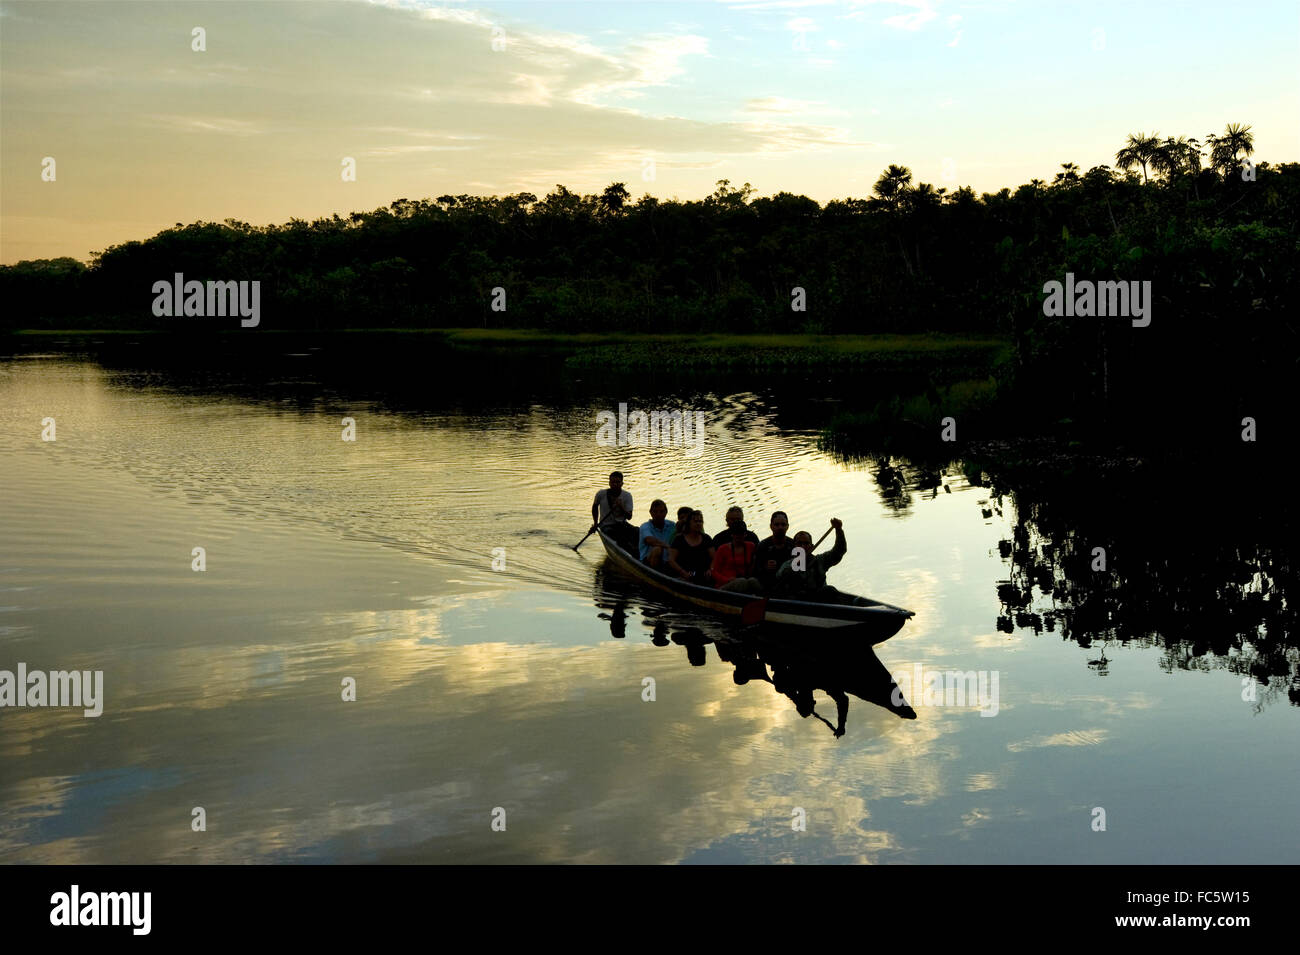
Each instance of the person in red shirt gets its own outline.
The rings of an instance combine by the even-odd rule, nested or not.
[[[757,563],[757,547],[746,535],[752,536],[741,519],[731,524],[729,528],[730,541],[717,541],[712,567],[712,576],[716,586],[722,590],[756,594],[762,594],[762,584],[753,576]]]

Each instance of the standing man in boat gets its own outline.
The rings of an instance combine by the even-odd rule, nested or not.
[[[790,599],[824,603],[851,603],[864,605],[868,602],[860,596],[850,601],[835,588],[826,583],[826,572],[841,561],[847,550],[846,542],[841,519],[831,518],[831,525],[835,532],[835,544],[829,553],[812,555],[813,543],[811,533],[802,530],[794,536],[794,549],[791,559],[782,564],[776,574],[775,587],[778,595]]]
[[[616,470],[609,475],[609,487],[597,493],[592,505],[592,531],[600,526],[622,547],[630,553],[635,553],[636,539],[636,529],[626,523],[632,517],[633,511],[633,503],[631,493],[623,489],[623,474]]]

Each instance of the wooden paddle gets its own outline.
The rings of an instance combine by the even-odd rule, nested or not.
[[[596,530],[607,522],[615,515],[612,509],[609,515],[600,522],[594,525],[580,541],[571,548],[576,553],[579,548]]]
[[[617,511],[612,507],[606,517],[593,526],[581,540],[577,544],[572,546],[572,550],[577,552],[579,547],[600,527],[604,525],[618,514],[624,513],[620,503],[617,507]],[[630,518],[631,514],[626,516]]]
[[[816,550],[816,549],[826,538],[830,534],[833,529],[833,526],[827,530],[817,542],[813,545],[812,550]]]

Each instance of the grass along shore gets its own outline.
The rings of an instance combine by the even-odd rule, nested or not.
[[[382,348],[391,340],[396,347],[438,348],[467,353],[501,353],[562,359],[568,368],[623,370],[795,370],[833,369],[922,373],[943,369],[945,379],[985,374],[1009,354],[1010,344],[999,337],[963,334],[886,334],[864,335],[693,333],[567,333],[527,329],[388,328],[309,331],[298,329],[232,329],[208,330],[176,327],[160,329],[22,329],[9,332],[12,341],[81,343],[133,337],[163,340],[170,335],[214,335],[224,339],[239,335],[262,344],[309,340],[317,343],[348,342],[348,348],[361,343]]]

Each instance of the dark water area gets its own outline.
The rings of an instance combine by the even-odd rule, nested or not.
[[[948,462],[869,453],[849,460],[825,450],[822,431],[836,411],[862,408],[909,383],[850,374],[617,376],[569,368],[556,356],[473,355],[374,339],[280,341],[253,354],[236,342],[114,339],[100,344],[42,342],[0,358],[0,448],[4,455],[0,559],[0,668],[102,670],[103,715],[65,708],[0,707],[0,860],[25,862],[284,861],[720,862],[1288,862],[1300,851],[1296,749],[1300,726],[1293,508],[1266,475],[1156,470],[1139,460],[1106,465],[959,447]],[[819,537],[831,517],[843,518],[849,551],[830,577],[838,587],[911,609],[917,616],[880,646],[729,626],[642,588],[606,564],[597,539],[571,550],[588,526],[591,499],[611,469],[624,471],[641,521],[652,498],[700,507],[712,532],[734,502],[761,533],[776,507]],[[596,417],[620,407],[703,412],[698,448],[600,445]],[[193,808],[205,808],[207,832],[190,828]],[[970,677],[965,697],[952,692],[952,673]],[[40,440],[45,418],[57,421],[57,440]]]

